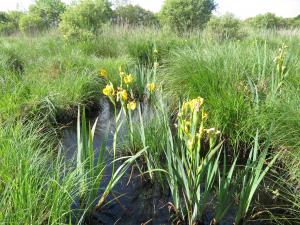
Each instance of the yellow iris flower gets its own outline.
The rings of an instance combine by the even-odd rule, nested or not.
[[[100,69],[99,73],[101,77],[107,78],[108,74],[107,70],[105,69]]]
[[[117,93],[117,101],[121,100],[122,101],[127,101],[128,99],[128,94],[126,90],[119,90]]]
[[[148,85],[147,83],[147,88],[150,93],[154,92],[154,91],[156,87],[155,83],[149,83]]]
[[[112,84],[107,84],[105,88],[103,90],[103,94],[109,97],[110,97],[114,96],[115,90],[114,92],[114,88]]]
[[[135,110],[137,105],[135,101],[131,101],[127,104],[127,108],[132,111],[134,111]]]
[[[127,85],[131,84],[133,81],[133,75],[131,74],[124,76],[124,83]]]
[[[183,127],[183,131],[186,133],[189,133],[191,126],[191,122],[186,120],[183,120],[182,123]]]

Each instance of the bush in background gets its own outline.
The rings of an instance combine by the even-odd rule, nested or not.
[[[37,15],[32,14],[29,14],[22,16],[19,23],[20,30],[24,33],[28,34],[32,34],[45,30],[46,27],[44,22],[43,22],[42,18]]]
[[[289,18],[288,21],[289,26],[295,28],[299,28],[300,26],[300,15],[296,16],[298,17],[293,18]]]
[[[276,29],[283,28],[288,26],[287,22],[288,21],[281,17],[277,17],[275,14],[271,13],[265,13],[267,14],[260,15],[247,19],[245,22],[251,26],[255,28],[264,29]]]
[[[50,28],[57,27],[60,21],[60,17],[62,13],[66,10],[66,5],[60,0],[36,0],[35,4],[31,5],[29,9],[29,14],[32,14],[40,17],[45,25],[45,27]]]
[[[197,28],[203,28],[210,18],[212,14],[212,12],[216,7],[214,0],[200,0],[196,1],[192,0],[166,0],[164,4],[160,13],[160,16],[162,23],[181,33],[187,30],[191,30]]]
[[[11,11],[9,12],[0,12],[0,34],[7,35],[9,35],[18,31],[19,29],[19,21],[21,17],[24,13],[17,11]]]
[[[153,12],[152,12],[141,7],[137,5],[133,5],[129,4],[130,5],[121,6],[117,7],[115,11],[115,19],[118,24],[141,25],[157,25],[158,21]]]
[[[84,40],[89,39],[96,35],[98,31],[102,28],[103,24],[109,21],[112,16],[112,11],[110,2],[106,0],[83,0],[76,4],[73,5],[69,8],[66,11],[62,16],[62,20],[59,26],[60,30],[66,39],[75,39]]]
[[[207,35],[219,41],[226,40],[234,40],[241,39],[244,35],[244,34],[241,29],[241,21],[238,19],[233,16],[235,15],[230,14],[226,14],[226,15],[219,17],[213,17],[208,23],[205,32]]]

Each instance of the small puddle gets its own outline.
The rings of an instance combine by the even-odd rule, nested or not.
[[[139,175],[137,168],[134,165],[123,177],[114,188],[112,193],[107,199],[107,204],[99,210],[95,212],[86,220],[86,224],[94,225],[127,224],[133,225],[148,224],[159,225],[163,224],[167,225],[172,223],[169,222],[169,213],[167,204],[171,199],[170,191],[162,190],[159,184],[154,184]],[[108,102],[104,101],[101,104],[102,111],[99,113],[98,118],[97,126],[94,138],[94,147],[96,156],[109,129],[107,148],[109,150],[112,145],[113,137],[113,133],[115,128],[113,115]],[[77,128],[75,123],[63,131],[63,139],[64,155],[67,161],[71,161],[76,158],[77,146]],[[99,190],[103,189],[108,183],[112,170],[112,166],[107,166],[105,173],[105,177],[100,186]],[[107,150],[106,157],[109,164],[113,158],[113,154]],[[92,125],[96,119],[96,118],[90,120]],[[122,132],[126,132],[124,130],[120,132],[120,136],[122,136]]]

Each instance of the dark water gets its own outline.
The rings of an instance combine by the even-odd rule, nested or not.
[[[134,165],[124,176],[114,189],[112,194],[108,198],[104,207],[87,217],[86,224],[91,225],[139,225],[143,224],[156,225],[167,225],[172,224],[170,221],[170,214],[168,208],[168,203],[172,201],[169,189],[163,190],[160,185],[151,183],[147,178],[139,176],[138,170]],[[96,155],[102,144],[108,130],[109,133],[109,139],[107,145],[107,152],[106,156],[109,164],[113,157],[109,149],[111,149],[114,130],[115,128],[113,116],[108,102],[102,101],[102,110],[98,116],[97,128],[95,133],[94,144]],[[77,138],[76,123],[64,130],[63,137],[63,142],[65,158],[69,161],[76,159],[77,143]],[[112,170],[111,166],[108,166],[105,173],[106,177],[102,182],[99,188],[99,190],[103,189],[108,183]],[[232,225],[234,220],[234,211],[228,213],[229,215],[220,225]],[[213,210],[207,210],[204,220],[205,220],[205,225],[209,223],[213,217]],[[119,136],[126,134],[126,130],[122,129]],[[95,118],[90,120],[92,124],[95,120]],[[212,206],[207,208],[214,208]]]
[[[115,224],[126,224],[130,225],[151,224],[155,225],[170,224],[169,219],[168,203],[171,199],[169,191],[163,190],[160,185],[151,183],[147,178],[139,176],[138,170],[134,165],[123,177],[113,190],[113,192],[108,198],[105,205],[98,211],[92,213],[87,219],[87,224],[102,224],[106,225]],[[100,148],[107,133],[109,131],[106,156],[108,163],[112,161],[113,155],[109,150],[112,145],[113,133],[115,128],[113,115],[110,108],[110,106],[105,100],[101,105],[102,110],[98,116],[97,126],[94,138],[94,147],[96,155]],[[63,131],[63,142],[65,158],[69,161],[76,159],[77,143],[77,135],[76,124],[74,124]],[[106,175],[99,188],[100,189],[104,188],[108,183],[112,170],[111,166],[108,166],[105,173]],[[127,133],[123,128],[120,133],[121,135]],[[96,118],[95,118],[90,120],[92,125]]]

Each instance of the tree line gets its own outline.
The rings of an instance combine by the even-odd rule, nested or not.
[[[195,29],[205,29],[209,24],[209,29],[223,28],[229,30],[225,34],[236,29],[243,24],[260,29],[275,29],[300,27],[300,15],[294,18],[283,18],[271,13],[256,16],[242,21],[229,14],[221,17],[211,16],[217,6],[214,0],[165,0],[164,4],[160,12],[156,13],[146,10],[139,6],[126,3],[121,3],[117,0],[112,1],[106,0],[80,0],[68,6],[60,0],[36,0],[29,8],[27,12],[16,11],[0,12],[0,34],[4,34],[8,35],[19,31],[30,34],[46,30],[58,28],[66,39],[73,38],[84,39],[89,38],[98,34],[104,24],[108,23],[115,24],[124,24],[132,26],[166,26],[177,32],[183,32]]]

